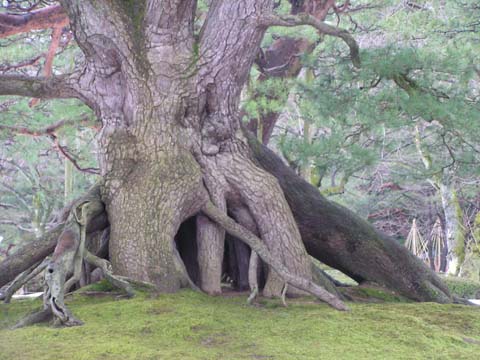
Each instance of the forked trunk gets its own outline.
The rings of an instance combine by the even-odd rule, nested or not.
[[[209,1],[208,13],[200,31],[194,29],[196,0],[165,0],[123,1],[63,0],[62,4],[68,15],[77,43],[85,56],[85,66],[69,76],[31,82],[22,77],[0,83],[0,93],[39,97],[76,97],[90,106],[103,123],[99,136],[101,172],[105,182],[102,192],[110,223],[110,254],[115,273],[152,283],[163,291],[174,291],[184,284],[190,283],[185,270],[199,269],[199,276],[192,276],[207,293],[220,293],[225,233],[211,219],[256,248],[256,252],[278,270],[281,278],[272,270],[268,271],[264,293],[274,296],[281,295],[285,279],[306,291],[325,295],[325,291],[312,283],[312,270],[300,233],[313,256],[336,264],[338,268],[358,279],[376,279],[420,300],[448,301],[448,292],[438,280],[401,252],[398,262],[395,244],[383,243],[376,233],[353,215],[318,198],[318,192],[297,183],[277,160],[256,163],[249,145],[240,129],[239,103],[241,91],[246,82],[266,28],[271,25],[291,26],[306,21],[325,33],[341,37],[351,46],[353,39],[348,40],[346,32],[302,16],[283,20],[273,15],[274,0]],[[181,223],[196,215],[194,237],[178,240]],[[224,215],[231,213],[243,227]],[[289,292],[299,293],[298,289],[288,286]],[[316,212],[319,205],[323,213],[320,218]],[[415,270],[423,273],[417,282]],[[359,49],[351,47],[353,58]],[[403,269],[403,265],[412,265],[413,269]],[[394,267],[400,262],[402,272]],[[184,262],[178,255],[176,242]],[[260,157],[254,145],[255,157]],[[289,206],[295,210],[295,219]]]
[[[87,57],[86,67],[78,80],[78,86],[83,98],[96,112],[103,124],[99,137],[101,170],[105,181],[102,197],[108,211],[110,226],[110,255],[115,272],[135,279],[153,283],[162,291],[174,291],[187,282],[181,261],[176,254],[174,237],[185,220],[196,214],[196,236],[189,241],[197,241],[196,247],[184,246],[183,258],[193,257],[184,250],[196,248],[199,273],[198,283],[206,292],[214,294],[221,292],[222,265],[224,253],[225,231],[199,212],[208,200],[225,214],[236,206],[245,208],[270,251],[295,275],[310,280],[312,275],[309,260],[293,216],[276,179],[254,164],[247,143],[240,130],[239,103],[241,90],[247,78],[266,28],[258,21],[263,15],[272,11],[274,2],[269,0],[212,2],[208,16],[198,38],[194,33],[195,0],[169,2],[143,1],[133,3],[115,2],[111,5],[88,1],[64,2],[78,43]],[[269,271],[264,292],[273,296],[281,294],[284,283],[273,271]]]

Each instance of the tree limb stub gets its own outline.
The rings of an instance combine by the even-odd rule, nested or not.
[[[288,283],[297,288],[305,291],[313,295],[338,310],[348,310],[345,304],[339,299],[321,287],[308,280],[300,278],[290,273],[284,265],[272,256],[270,252],[262,240],[216,208],[210,201],[201,210],[211,219],[223,227],[227,232],[248,244],[262,259]]]
[[[357,68],[361,68],[361,63],[359,55],[359,46],[355,40],[348,31],[327,24],[306,13],[302,13],[297,15],[272,15],[262,16],[260,20],[260,24],[267,27],[274,26],[292,27],[297,26],[308,25],[313,27],[318,30],[319,33],[340,38],[346,43],[350,50],[350,54],[353,65]]]

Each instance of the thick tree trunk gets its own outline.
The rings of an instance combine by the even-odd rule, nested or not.
[[[295,217],[306,248],[310,255],[328,265],[338,269],[359,282],[366,281],[372,281],[388,287],[412,299],[419,301],[425,301],[448,302],[452,301],[448,289],[435,273],[412,255],[402,246],[386,236],[380,234],[368,223],[344,207],[329,201],[324,198],[316,188],[298,176],[275,154],[256,140],[255,136],[247,134],[249,142],[256,159],[262,167],[277,178]]]
[[[194,214],[205,199],[201,178],[200,168],[191,155],[180,149],[165,149],[158,152],[153,149],[135,158],[126,156],[129,160],[136,159],[132,163],[128,162],[121,170],[118,164],[124,160],[117,159],[111,160],[115,170],[110,171],[103,198],[106,205],[110,223],[110,258],[117,274],[155,284],[160,290],[170,292],[187,285],[186,280],[177,270],[174,255],[174,238],[182,222]],[[124,139],[118,147],[128,147]]]
[[[183,265],[179,263],[174,239],[182,223],[212,202],[214,206],[208,215],[256,248],[256,252],[281,272],[268,271],[264,293],[280,297],[286,281],[303,290],[312,292],[335,303],[338,299],[312,283],[312,270],[307,252],[359,280],[373,280],[391,287],[417,300],[448,301],[447,291],[439,280],[394,243],[383,239],[367,224],[347,210],[325,201],[316,189],[301,180],[268,150],[251,143],[254,154],[261,166],[255,163],[250,149],[240,129],[239,103],[241,91],[248,77],[265,31],[269,25],[297,25],[307,23],[330,35],[345,37],[345,32],[304,16],[283,20],[273,14],[274,0],[230,0],[210,2],[208,14],[200,32],[194,32],[195,0],[167,0],[124,1],[62,0],[77,41],[86,58],[85,66],[73,75],[46,80],[23,77],[0,79],[0,93],[40,97],[76,97],[90,106],[103,123],[99,136],[101,169],[105,182],[102,192],[110,223],[110,254],[114,272],[154,284],[163,291],[174,291],[188,282]],[[199,218],[197,225],[197,246],[200,285],[208,292],[219,293],[225,232],[209,220]],[[249,220],[257,229],[258,237],[225,216],[236,207],[246,209]],[[301,43],[297,49],[311,48],[309,43]],[[292,285],[288,291],[299,293]],[[183,246],[189,251],[196,247]]]
[[[64,1],[77,41],[88,59],[85,70],[78,82],[81,92],[103,122],[99,138],[101,150],[100,165],[105,184],[102,197],[109,215],[110,229],[110,256],[115,272],[140,280],[153,283],[162,291],[176,291],[185,280],[178,270],[175,259],[174,238],[182,222],[198,212],[208,199],[227,215],[227,205],[233,197],[246,205],[270,251],[285,264],[290,272],[307,280],[311,279],[310,263],[292,214],[276,180],[254,164],[241,132],[238,111],[241,90],[248,76],[266,27],[259,19],[272,12],[273,0],[212,2],[200,36],[195,37],[193,25],[196,0],[160,2],[147,0],[133,4],[120,2],[106,4],[89,1]],[[196,233],[200,285],[207,293],[220,293],[225,230],[198,214]],[[268,295],[279,295],[284,283],[274,272],[270,272],[265,289]]]

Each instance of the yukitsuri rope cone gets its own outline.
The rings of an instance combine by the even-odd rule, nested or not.
[[[413,253],[416,256],[427,262],[428,262],[428,251],[427,242],[423,238],[419,231],[416,223],[416,219],[414,219],[409,233],[406,240],[405,245],[409,251]]]

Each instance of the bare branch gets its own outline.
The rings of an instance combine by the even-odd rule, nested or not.
[[[53,61],[58,47],[60,43],[62,31],[63,31],[63,26],[58,26],[53,28],[51,42],[45,59],[44,70],[43,68],[45,78],[50,78],[52,74],[53,65]],[[36,105],[41,99],[35,98],[31,100],[29,104],[31,107]]]
[[[24,67],[36,65],[45,55],[46,54],[42,53],[30,59],[24,60],[16,64],[12,64],[12,65],[8,64],[4,64],[0,65],[0,72],[6,72],[10,70],[14,70],[19,69]]]
[[[64,157],[73,164],[76,169],[82,172],[93,174],[100,174],[100,170],[96,168],[84,168],[80,167],[80,166],[75,158],[67,151],[65,146],[61,146],[59,143],[58,138],[54,135],[52,135],[54,142],[55,146]]]
[[[9,208],[14,208],[12,209],[19,208],[15,205],[14,205],[6,203],[0,203],[0,208],[8,209]]]
[[[16,133],[22,135],[35,136],[33,137],[50,135],[54,133],[59,129],[65,126],[73,125],[88,124],[92,122],[89,116],[84,116],[83,118],[77,119],[61,120],[54,123],[43,128],[39,129],[32,129],[25,127],[12,126],[8,126],[0,124],[0,130],[5,130]]]
[[[86,115],[79,119],[61,120],[41,129],[33,129],[25,127],[0,125],[0,130],[6,130],[17,134],[31,136],[35,137],[40,136],[48,136],[53,140],[54,146],[66,160],[70,161],[78,171],[94,174],[99,174],[99,169],[93,168],[82,168],[77,161],[69,152],[65,146],[61,146],[55,133],[57,130],[65,126],[85,124],[91,123],[92,121],[88,115]]]
[[[318,30],[319,33],[340,38],[346,43],[350,50],[350,54],[352,62],[355,67],[360,68],[361,64],[359,53],[359,47],[356,41],[348,31],[332,26],[320,21],[310,14],[303,13],[296,15],[276,15],[272,14],[260,17],[260,25],[265,27],[276,26],[292,27],[306,25],[311,26]]]
[[[11,186],[3,182],[0,182],[0,186],[1,186],[11,193],[19,202],[29,214],[31,217],[32,213],[32,212],[29,204],[27,200],[21,193],[16,190]]]
[[[28,232],[29,233],[33,233],[35,229],[24,227],[22,224],[12,220],[4,219],[0,219],[0,225],[14,226],[15,227],[22,231]]]

